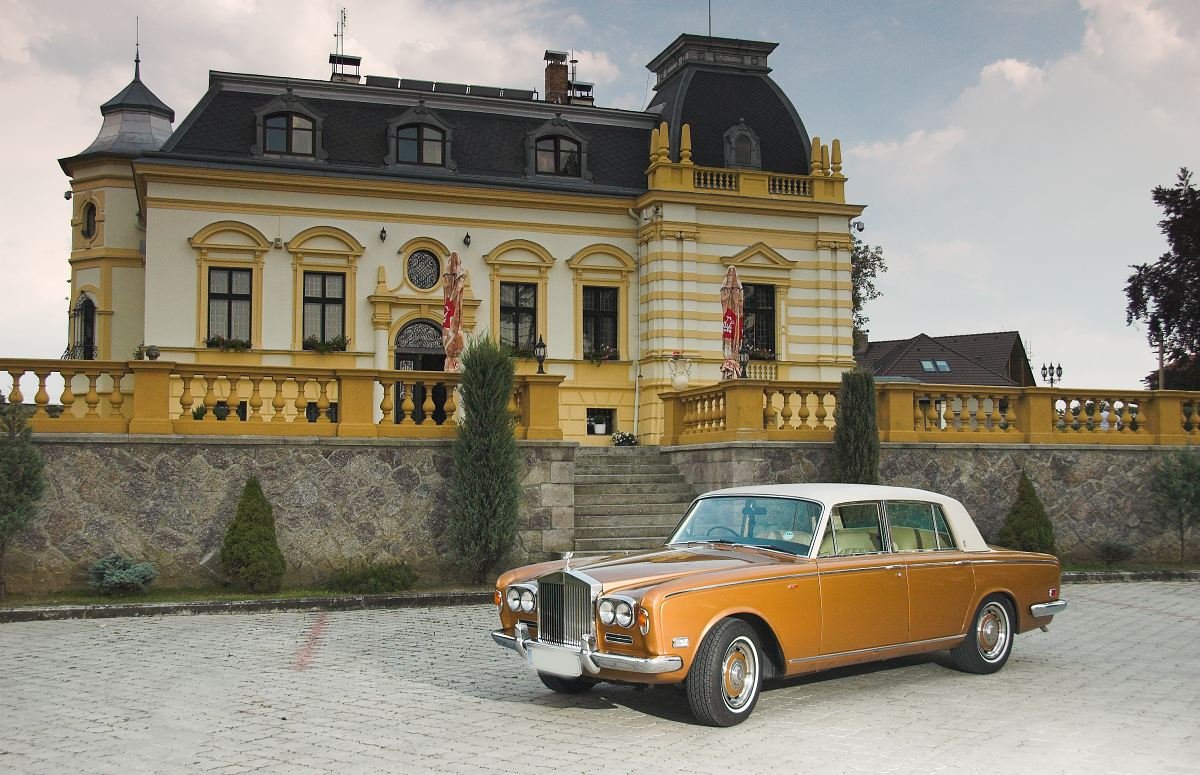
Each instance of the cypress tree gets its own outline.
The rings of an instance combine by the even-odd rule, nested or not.
[[[286,563],[278,544],[272,506],[266,498],[257,477],[249,477],[238,504],[236,514],[226,532],[221,553],[221,561],[228,583],[239,590],[255,592],[275,592],[281,588]]]
[[[19,404],[1,403],[0,408],[0,601],[6,596],[5,574],[5,559],[10,540],[27,527],[35,514],[36,504],[44,491],[43,462],[31,439],[31,431],[27,426],[25,408]]]
[[[847,483],[880,484],[879,462],[880,454],[879,433],[876,418],[876,401],[873,375],[868,371],[858,368],[843,372],[836,409],[836,423],[834,431],[833,466],[833,481]]]
[[[460,561],[467,576],[475,583],[484,583],[489,570],[510,551],[516,539],[520,493],[519,479],[520,463],[513,429],[515,420],[508,411],[515,370],[514,363],[496,343],[485,335],[472,338],[462,354],[463,374],[459,389],[465,419],[459,426],[453,449],[455,472],[451,493],[451,512],[447,533],[450,548]]]
[[[1009,548],[1052,554],[1056,553],[1053,527],[1030,479],[1022,472],[1019,480],[1017,501],[1007,516],[1004,524],[996,537],[996,542],[1000,545]]]

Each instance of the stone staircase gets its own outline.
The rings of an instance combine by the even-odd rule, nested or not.
[[[682,517],[695,494],[692,487],[674,465],[661,455],[657,447],[581,447],[576,452],[574,482],[575,512],[575,554],[581,556],[627,552],[661,547],[670,532]]]

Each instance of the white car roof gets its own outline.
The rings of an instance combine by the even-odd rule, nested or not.
[[[987,545],[964,506],[956,499],[930,491],[913,488],[877,485],[834,483],[795,483],[727,488],[704,493],[700,498],[716,496],[755,496],[800,498],[818,502],[827,507],[838,503],[879,500],[884,501],[913,500],[940,504],[960,547],[964,551],[990,551]]]

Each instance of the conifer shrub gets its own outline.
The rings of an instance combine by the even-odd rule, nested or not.
[[[1106,566],[1111,566],[1129,561],[1135,555],[1135,548],[1128,544],[1116,541],[1104,541],[1098,548],[1097,553],[1100,559],[1104,562]]]
[[[286,564],[278,544],[272,507],[266,498],[256,477],[250,477],[243,490],[234,518],[227,528],[221,552],[221,562],[228,584],[236,589],[254,592],[272,592],[280,590]]]
[[[5,600],[5,558],[11,540],[28,526],[36,512],[36,505],[44,490],[43,461],[32,441],[31,432],[27,424],[27,410],[22,404],[0,403],[0,601]]]
[[[412,587],[419,576],[405,561],[373,562],[357,563],[337,570],[326,581],[325,586],[332,591],[359,594],[386,594],[406,590]]]
[[[148,587],[158,576],[157,568],[150,562],[137,562],[133,559],[117,555],[113,555],[96,561],[89,569],[89,586],[106,594],[114,594],[145,593]]]
[[[843,373],[836,408],[836,420],[832,460],[833,468],[833,481],[847,483],[880,484],[879,466],[880,452],[879,434],[876,417],[876,402],[874,380],[871,372],[857,368]]]
[[[1004,524],[995,539],[998,544],[1007,548],[1056,554],[1053,526],[1032,483],[1023,471],[1019,480],[1017,500],[1007,516]]]
[[[515,420],[507,410],[513,387],[515,368],[512,359],[486,335],[471,338],[462,355],[463,372],[459,390],[465,417],[459,426],[453,449],[455,471],[450,500],[451,511],[447,531],[447,540],[465,575],[474,583],[482,583],[491,569],[509,553],[516,539],[520,493],[520,460],[513,430]]]

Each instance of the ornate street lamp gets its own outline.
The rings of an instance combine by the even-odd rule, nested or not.
[[[1061,362],[1056,366],[1052,363],[1048,365],[1044,363],[1041,369],[1041,374],[1044,381],[1048,382],[1051,387],[1060,382],[1063,373]]]
[[[544,368],[544,364],[547,352],[547,347],[541,335],[539,335],[538,340],[534,347],[534,354],[538,365],[537,374],[545,374]]]
[[[740,375],[742,379],[747,378],[747,368],[750,357],[750,349],[748,343],[743,341],[740,349],[738,353],[738,360],[741,371]]]

